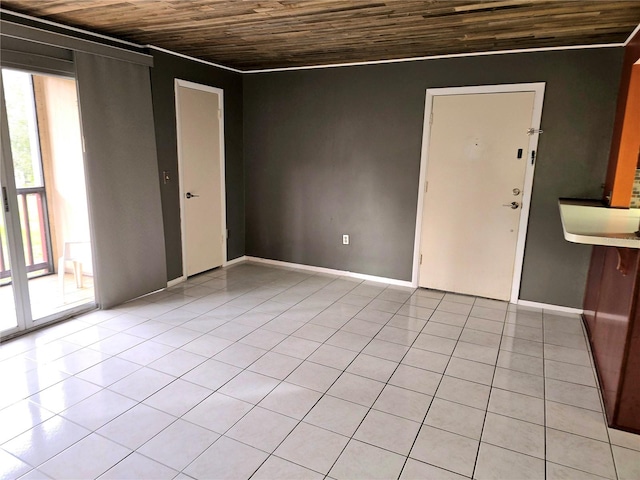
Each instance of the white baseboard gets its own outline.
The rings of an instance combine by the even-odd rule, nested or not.
[[[287,262],[277,260],[265,259],[257,257],[246,256],[245,259],[249,261],[271,265],[297,269],[319,273],[329,274],[346,277],[353,278],[399,286],[408,287],[412,287],[412,282],[393,279],[346,271],[314,266]]]
[[[581,309],[555,305],[523,300],[518,300],[517,305],[528,307],[544,309],[542,310],[547,311],[555,312],[561,314],[574,314],[581,315],[584,311]]]
[[[225,263],[224,266],[229,266],[244,262],[251,262],[296,269],[313,272],[329,274],[346,277],[353,278],[405,287],[416,288],[411,281],[406,281],[340,270],[276,260],[250,256],[242,256]],[[575,308],[537,302],[522,300],[518,300],[518,305],[526,307],[537,308],[560,314],[568,314],[581,315],[584,310]]]
[[[247,261],[248,258],[250,258],[246,256],[243,256],[236,258],[229,261],[225,261],[223,264],[223,267],[225,267],[240,263]]]
[[[167,288],[177,285],[186,281],[187,279],[186,275],[175,279],[171,280],[167,282]]]
[[[181,277],[175,278],[167,282],[167,288],[170,288],[183,282],[186,282],[188,277],[185,274]],[[223,267],[227,267],[234,264],[244,262],[248,259],[246,258],[248,257],[242,256],[229,261],[222,264]]]
[[[189,278],[185,275],[182,276],[167,282],[167,288],[168,288],[186,281]],[[225,261],[222,266],[224,267],[229,266],[246,261],[247,257],[246,256],[242,256],[235,259],[229,261]]]

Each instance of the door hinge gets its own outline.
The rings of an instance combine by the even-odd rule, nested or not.
[[[531,165],[533,165],[535,161],[536,154],[535,150],[532,150],[531,155]]]
[[[425,182],[425,194],[428,190],[428,182],[429,181]]]
[[[9,208],[8,197],[6,187],[3,186],[2,189],[3,204],[5,212],[8,213],[9,213]]]
[[[222,119],[222,109],[218,109],[218,118],[221,119]]]
[[[430,112],[430,117],[429,124],[432,125],[433,123],[433,111]]]
[[[422,262],[422,254],[420,254],[420,261],[419,263],[421,266]]]

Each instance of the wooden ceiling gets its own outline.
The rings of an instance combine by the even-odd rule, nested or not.
[[[244,70],[382,60],[450,54],[531,48],[614,43],[624,42],[640,21],[640,0],[617,1],[593,0],[569,1],[518,0],[452,1],[414,0],[113,0],[2,0],[2,8],[142,44],[149,44],[205,60]]]

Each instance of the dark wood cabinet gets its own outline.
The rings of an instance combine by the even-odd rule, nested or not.
[[[594,246],[584,302],[584,317],[603,394],[607,419],[609,426],[640,433],[640,249]]]
[[[607,419],[610,426],[640,433],[640,249],[594,246],[593,250],[584,302],[584,316],[603,394]],[[609,165],[605,185],[606,203],[612,207],[627,208],[630,204],[636,168],[640,168],[640,135],[640,61],[640,31],[626,44]]]

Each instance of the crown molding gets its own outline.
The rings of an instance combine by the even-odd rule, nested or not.
[[[626,40],[623,45],[626,46],[628,45],[633,38],[640,30],[640,24],[637,25],[635,29],[634,29]]]

